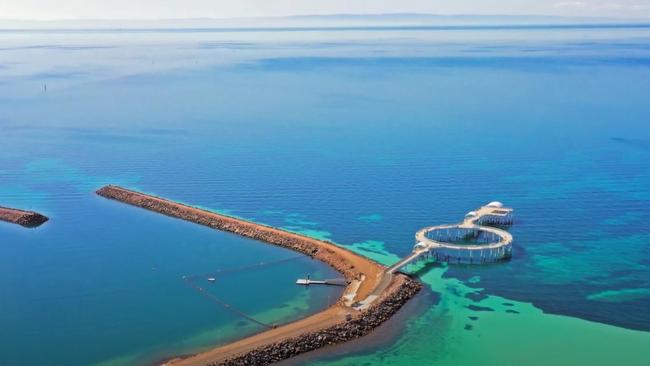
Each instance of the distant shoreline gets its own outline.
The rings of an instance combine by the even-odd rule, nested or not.
[[[19,27],[4,24],[0,20],[0,32],[17,32],[38,33],[61,32],[120,33],[144,33],[187,32],[220,33],[249,32],[306,32],[347,31],[454,31],[477,30],[513,30],[578,29],[643,29],[650,28],[650,20],[631,23],[620,22],[604,23],[580,23],[498,24],[470,24],[448,25],[365,25],[353,26],[349,25],[315,26],[270,26],[224,27],[212,26],[202,27],[182,26],[150,27],[144,26],[140,27],[134,26],[111,26],[99,27],[95,26],[81,27],[35,27]],[[47,23],[30,22],[30,24],[38,24],[47,25]]]

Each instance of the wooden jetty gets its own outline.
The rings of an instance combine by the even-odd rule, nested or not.
[[[295,284],[308,286],[309,285],[327,285],[342,286],[346,286],[348,282],[344,279],[335,279],[317,280],[313,280],[308,278],[306,279],[297,279]]]

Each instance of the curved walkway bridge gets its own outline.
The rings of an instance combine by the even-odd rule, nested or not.
[[[462,222],[458,224],[433,226],[424,228],[418,231],[415,236],[416,243],[411,254],[404,258],[387,269],[388,273],[394,273],[408,264],[420,258],[434,258],[439,261],[454,263],[483,263],[494,262],[510,258],[513,239],[512,235],[506,231],[495,226],[507,226],[513,224],[513,208],[504,208],[502,203],[495,201],[467,214]]]

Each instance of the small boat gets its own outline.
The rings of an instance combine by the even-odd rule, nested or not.
[[[217,280],[213,277],[211,277],[207,279],[209,282],[214,282]]]

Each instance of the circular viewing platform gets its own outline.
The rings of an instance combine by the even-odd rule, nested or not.
[[[461,223],[457,224],[432,226],[424,228],[418,231],[415,236],[416,243],[412,253],[420,253],[441,261],[453,263],[488,263],[511,258],[513,238],[511,234],[496,226],[504,226],[511,225],[513,221],[513,209],[504,207],[500,202],[492,202],[475,211],[469,212]]]

